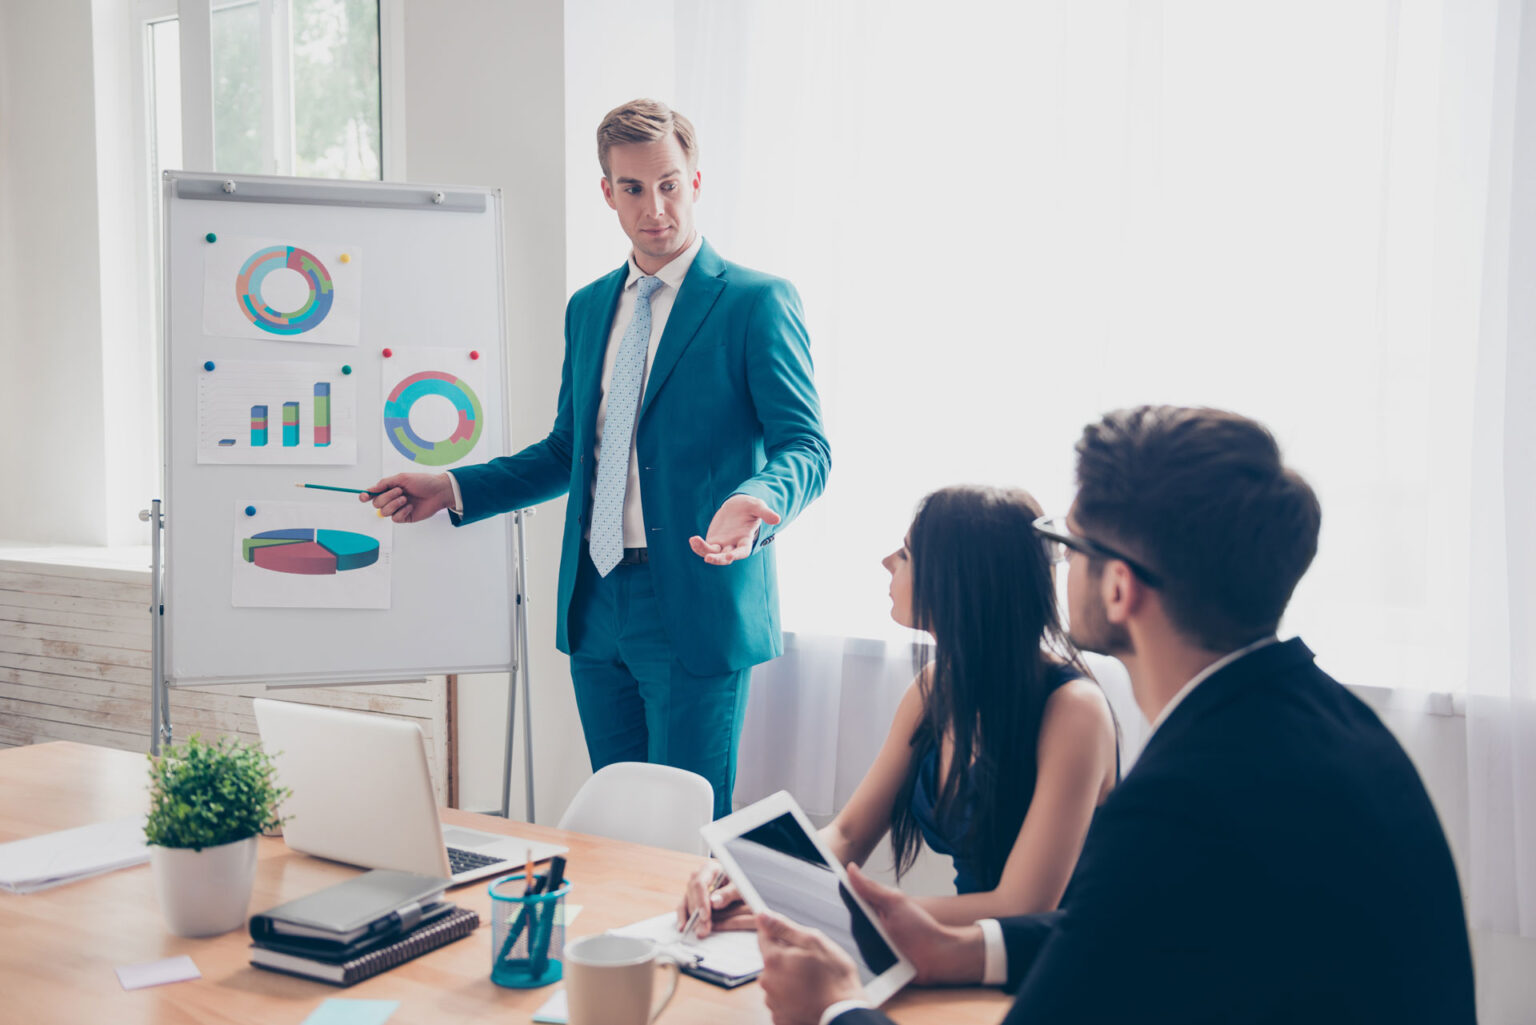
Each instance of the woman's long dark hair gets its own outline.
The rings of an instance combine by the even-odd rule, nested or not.
[[[957,834],[957,856],[975,859],[982,867],[981,887],[994,889],[1020,829],[1035,787],[1037,741],[1045,704],[1063,662],[1087,678],[1088,673],[1060,625],[1050,561],[1031,523],[1042,511],[1027,491],[958,485],[933,492],[920,503],[908,536],[914,625],[935,637],[931,671],[918,674],[924,713],[911,739],[913,757],[892,814],[891,840],[898,877],[913,866],[922,838],[911,808],[913,790],[928,749],[952,737],[953,753],[934,800],[936,821],[959,826],[962,787],[970,826]]]

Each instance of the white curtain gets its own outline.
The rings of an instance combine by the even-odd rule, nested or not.
[[[911,641],[881,641],[788,633],[784,656],[754,670],[739,757],[734,801],[738,808],[782,789],[791,792],[813,820],[823,824],[844,806],[872,763],[889,730],[896,708],[915,675],[914,647]],[[1148,726],[1135,703],[1125,668],[1115,659],[1087,653],[1084,660],[1110,701],[1119,727],[1122,770],[1128,770],[1143,743]]]
[[[1471,606],[1472,659],[1467,701],[1469,808],[1469,903],[1474,926],[1536,938],[1536,600],[1531,591],[1536,575],[1536,286],[1536,53],[1536,3],[1506,2],[1497,5],[1495,29],[1484,50],[1489,84],[1486,195],[1487,227],[1483,249],[1472,505],[1471,568],[1475,581]]]
[[[1482,209],[1443,206],[1440,181],[1472,125],[1445,115],[1445,49],[1498,2],[1156,0],[916,3],[911,0],[675,0],[675,104],[699,126],[704,184],[698,223],[725,257],[789,277],[804,296],[834,458],[828,490],[778,545],[786,627],[803,633],[891,639],[879,558],[899,543],[920,495],[962,481],[1024,485],[1057,514],[1072,500],[1073,445],[1083,425],[1110,408],[1152,401],[1232,407],[1270,424],[1326,509],[1322,553],[1297,594],[1286,629],[1307,639],[1332,672],[1351,683],[1459,692],[1466,680],[1468,471],[1477,322],[1464,299],[1477,293],[1479,266],[1439,255],[1480,241]]]

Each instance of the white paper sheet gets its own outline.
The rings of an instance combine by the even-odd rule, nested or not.
[[[308,502],[269,500],[258,497],[236,503],[232,510],[232,604],[236,607],[390,609],[391,605],[393,523],[349,493],[305,492],[328,497]]]
[[[704,938],[685,937],[676,929],[676,912],[668,912],[609,932],[615,935],[653,939],[664,949],[685,960],[696,960],[699,965],[723,975],[739,976],[762,970],[763,964],[756,931],[717,931]]]
[[[203,464],[239,464],[354,465],[357,461],[357,410],[355,377],[343,372],[346,361],[263,361],[215,359],[213,370],[198,370],[198,463]]]
[[[28,893],[149,861],[149,852],[144,835],[145,817],[136,816],[32,837],[0,845],[0,889],[14,893]]]
[[[472,349],[401,347],[392,349],[392,356],[382,361],[380,406],[384,437],[382,465],[384,476],[399,472],[432,472],[473,460],[483,435],[485,419],[484,402],[491,393],[484,371],[486,360],[471,358]]]
[[[353,346],[359,343],[362,273],[358,248],[339,243],[222,235],[214,231],[215,241],[206,243],[203,325],[206,335]]]
[[[567,991],[563,988],[558,990],[542,1005],[534,1012],[531,1021],[535,1023],[544,1023],[544,1025],[566,1025],[569,1013]]]
[[[146,963],[117,967],[116,973],[124,990],[130,990],[201,978],[201,973],[188,955],[182,955]]]

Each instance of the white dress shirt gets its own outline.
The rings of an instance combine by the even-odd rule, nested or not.
[[[618,302],[605,352],[601,381],[601,396],[596,418],[593,452],[592,486],[594,490],[607,404],[607,396],[618,351],[635,311],[639,278],[645,275],[638,267],[631,252],[628,262],[628,274]],[[643,399],[655,353],[666,326],[679,289],[702,245],[702,235],[697,234],[687,248],[656,274],[663,283],[650,296],[651,326],[641,394]],[[628,473],[623,510],[623,546],[627,548],[647,547],[634,436],[631,436]],[[460,516],[463,512],[462,495],[455,475],[448,471],[453,494],[451,511]]]
[[[984,968],[981,984],[987,986],[1001,986],[1007,981],[1007,961],[1001,926],[995,919],[983,919],[976,922],[982,932],[984,943]],[[874,1004],[862,999],[849,999],[832,1004],[823,1013],[820,1019],[820,1025],[831,1025],[836,1018],[848,1011],[858,1008],[872,1008]]]
[[[1170,699],[1151,724],[1147,736],[1143,741],[1143,748],[1152,735],[1169,717],[1175,708],[1201,683],[1220,670],[1245,655],[1277,642],[1278,637],[1271,635],[1231,652],[1212,663],[1190,680]]]
[[[638,290],[637,281],[645,274],[637,266],[631,253],[628,263],[628,275],[618,301],[605,353],[601,379],[601,396],[597,413],[594,439],[592,485],[595,489],[596,467],[600,465],[602,435],[606,416],[607,396],[617,355],[624,335],[634,315]],[[663,334],[678,292],[702,244],[702,236],[697,234],[691,244],[680,254],[655,274],[663,283],[650,296],[651,328],[641,392],[643,397],[658,344]],[[633,434],[629,446],[628,476],[623,509],[623,547],[640,548],[647,546],[641,499],[639,471]]]

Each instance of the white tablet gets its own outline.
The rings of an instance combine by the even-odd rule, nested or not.
[[[876,916],[850,888],[845,871],[824,845],[791,794],[781,791],[702,828],[701,834],[754,911],[771,910],[801,925],[818,929],[853,958],[868,998],[878,1006],[915,977],[915,969],[884,933]]]

